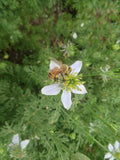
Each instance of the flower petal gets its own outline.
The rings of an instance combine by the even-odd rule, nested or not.
[[[77,85],[78,89],[72,89],[72,92],[76,94],[83,94],[87,93],[86,88],[85,89],[84,85]]]
[[[71,106],[72,105],[71,96],[71,92],[66,92],[68,91],[64,90],[61,96],[61,100],[63,104],[64,108],[68,110]]]
[[[118,152],[120,144],[118,141],[115,141],[114,147],[117,152]]]
[[[104,158],[107,159],[111,158],[112,154],[108,152],[108,153],[105,154]]]
[[[13,136],[12,143],[15,144],[19,144],[19,134],[17,134]]]
[[[72,73],[77,75],[80,71],[82,67],[82,61],[77,61],[71,65],[72,70],[71,74]]]
[[[114,148],[113,147],[110,143],[108,146],[109,151],[112,152]]]
[[[26,148],[29,142],[28,138],[27,140],[22,141],[21,144],[20,144],[22,149]]]
[[[46,86],[41,89],[42,94],[49,95],[57,95],[60,91],[61,87],[56,83],[54,83],[54,84]]]
[[[50,70],[51,70],[56,67],[60,68],[59,60],[57,64],[57,60],[50,60],[50,65],[49,66]]]

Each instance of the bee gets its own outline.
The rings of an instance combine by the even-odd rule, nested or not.
[[[64,81],[64,75],[65,75],[69,74],[72,70],[72,68],[71,67],[67,65],[62,63],[61,61],[57,61],[57,60],[51,57],[50,59],[52,62],[50,63],[54,63],[58,65],[58,67],[54,67],[54,68],[50,70],[49,75],[48,74],[49,79],[54,79],[54,81],[58,81],[59,75],[62,76],[62,77]]]

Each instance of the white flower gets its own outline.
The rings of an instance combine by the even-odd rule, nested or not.
[[[67,45],[63,45],[62,48],[61,52],[62,51],[65,53],[63,54],[66,58],[67,55],[69,57],[74,55],[74,49],[75,51],[74,45],[70,42],[68,41]]]
[[[85,26],[84,25],[84,23],[81,23],[81,27]]]
[[[14,152],[19,152],[19,149],[24,150],[27,146],[29,142],[29,140],[27,139],[23,141],[20,142],[19,138],[19,134],[15,134],[17,135],[14,135],[12,139],[12,144],[11,142],[8,146],[8,149],[6,150],[10,150],[11,154],[12,157],[14,154]]]
[[[109,72],[107,71],[111,68],[109,67],[111,66],[107,65],[105,66],[105,70],[101,69],[103,68],[101,66],[100,69],[103,73]]]
[[[105,60],[108,60],[110,58],[106,57],[105,56]]]
[[[115,160],[116,159],[117,160],[116,157],[119,158],[120,158],[120,143],[117,141],[116,140],[114,146],[110,144],[109,143],[108,148],[110,152],[106,153],[104,157],[104,159]],[[115,156],[115,157],[114,158],[114,156]]]
[[[107,81],[108,77],[107,72],[109,71],[110,67],[109,65],[106,65],[104,71],[102,67],[100,67],[100,70],[103,72],[102,75],[101,75],[104,81]]]
[[[54,83],[54,84],[43,87],[41,91],[43,93],[41,94],[48,95],[57,95],[62,89],[63,91],[61,96],[61,100],[65,109],[69,110],[72,104],[71,97],[71,92],[77,94],[83,94],[87,93],[86,89],[83,84],[78,77],[78,73],[79,73],[82,67],[82,62],[80,61],[76,61],[75,63],[70,66],[72,70],[71,71],[68,75],[66,75],[60,76],[64,78],[64,79],[62,82],[61,79],[57,82]],[[60,68],[60,65],[59,65],[53,61],[51,59],[50,66],[50,70],[54,69],[56,67]]]
[[[13,36],[10,36],[10,39],[13,39]]]
[[[117,39],[116,44],[119,44],[120,42],[120,40],[118,40]]]
[[[76,39],[77,37],[77,35],[74,31],[73,36],[73,38]]]
[[[95,132],[96,130],[95,129],[95,125],[94,124],[90,122],[89,133]]]

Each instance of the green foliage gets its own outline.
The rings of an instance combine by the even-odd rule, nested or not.
[[[91,160],[89,158],[84,155],[80,153],[75,153],[77,154],[73,154],[71,157],[72,160]]]
[[[25,156],[17,159],[30,160],[99,160],[104,159],[105,152],[108,152],[108,143],[114,144],[117,139],[120,142],[120,93],[119,85],[120,86],[120,37],[119,29],[120,21],[120,1],[90,0],[92,1],[84,0],[49,0],[26,0],[22,1],[14,0],[1,0],[0,3],[0,64],[0,143],[0,157],[4,160],[8,160],[12,159],[8,147],[12,140],[13,135],[18,133],[22,139],[29,139],[30,141],[24,152]],[[48,79],[49,67],[49,57],[53,57],[61,61],[65,64],[70,65],[80,59],[83,63],[81,73],[83,81],[88,93],[84,95],[72,94],[72,105],[70,110],[65,110],[61,102],[61,93],[55,96],[50,96],[42,95],[41,88],[54,82]],[[73,33],[77,33],[77,38],[73,39]]]

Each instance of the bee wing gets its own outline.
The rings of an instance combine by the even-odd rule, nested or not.
[[[63,62],[58,61],[55,59],[51,57],[50,58],[50,65],[49,66],[50,70],[51,70],[56,67],[60,68],[60,67],[62,63]]]

